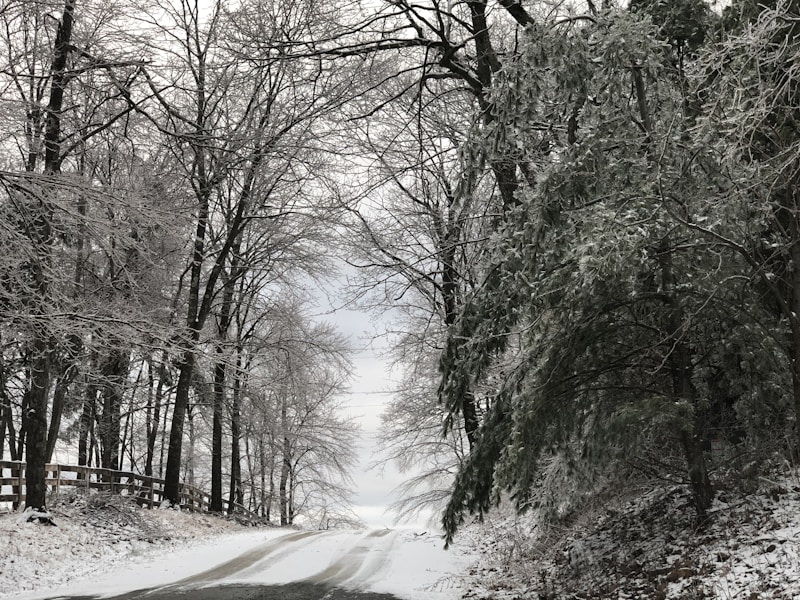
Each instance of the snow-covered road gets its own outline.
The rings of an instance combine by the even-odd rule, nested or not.
[[[393,595],[411,600],[451,600],[460,596],[460,577],[471,558],[458,550],[445,551],[441,539],[435,535],[415,533],[409,530],[335,531],[291,531],[269,529],[232,534],[180,549],[157,559],[144,559],[91,581],[83,580],[59,588],[18,596],[27,600],[79,596],[114,596],[138,590],[160,590],[159,597],[172,592],[183,598],[192,598],[187,592],[200,589],[202,597],[208,597],[209,588],[221,586],[272,586],[292,583],[306,585],[311,589],[338,587]]]

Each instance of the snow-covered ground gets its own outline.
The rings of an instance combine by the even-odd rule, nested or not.
[[[28,523],[21,513],[0,515],[0,598],[36,599],[63,594],[90,594],[113,595],[134,590],[176,584],[181,587],[242,583],[266,585],[305,581],[387,593],[411,600],[451,600],[463,596],[463,574],[475,557],[457,547],[445,552],[441,538],[428,532],[400,529],[379,529],[368,531],[301,531],[267,528],[249,528],[221,519],[171,510],[142,510],[124,499],[107,495],[71,495],[50,503],[50,511],[57,526]]]
[[[750,484],[718,482],[718,493],[707,524],[698,530],[688,491],[684,486],[650,482],[619,490],[558,522],[546,524],[531,515],[519,517],[501,509],[490,514],[483,525],[470,525],[459,535],[460,546],[445,552],[441,538],[433,530],[380,528],[362,531],[308,531],[246,527],[221,519],[170,510],[142,510],[121,498],[107,495],[63,496],[50,506],[56,527],[27,523],[21,514],[0,514],[0,597],[30,600],[62,594],[114,594],[158,586],[201,587],[224,584],[278,584],[302,581],[388,593],[411,600],[498,600],[582,598],[647,599],[733,599],[800,598],[800,475],[793,470],[762,475]]]
[[[686,486],[649,482],[635,488],[618,490],[603,502],[597,502],[560,522],[546,525],[531,515],[513,517],[508,510],[490,515],[482,532],[480,553],[494,558],[471,569],[473,581],[465,598],[498,600],[579,598],[648,599],[660,600],[713,598],[721,600],[800,599],[800,480],[796,471],[787,470],[759,477],[748,483],[718,481],[718,492],[706,526],[698,528],[690,496]]]

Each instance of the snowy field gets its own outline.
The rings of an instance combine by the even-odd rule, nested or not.
[[[462,575],[475,558],[457,548],[445,551],[440,536],[423,531],[378,529],[367,531],[301,531],[281,529],[248,528],[221,519],[173,511],[139,509],[116,497],[98,495],[90,497],[70,496],[52,504],[51,509],[57,527],[30,524],[18,514],[0,515],[0,597],[30,600],[65,594],[100,594],[105,596],[158,586],[203,587],[224,583],[277,584],[304,581],[393,594],[411,600],[452,600],[464,594]]]

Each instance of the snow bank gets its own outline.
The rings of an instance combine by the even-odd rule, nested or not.
[[[97,586],[85,587],[86,583],[124,563],[126,572],[130,565],[154,558],[162,564],[169,564],[171,556],[180,548],[185,548],[203,541],[249,530],[239,525],[219,518],[176,511],[140,509],[128,500],[109,494],[84,494],[73,493],[51,500],[49,510],[56,527],[27,522],[25,513],[7,513],[0,516],[0,598],[36,597],[25,593],[68,585],[70,590],[94,591]]]

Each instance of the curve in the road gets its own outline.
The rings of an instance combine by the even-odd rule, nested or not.
[[[390,551],[397,534],[394,530],[383,529],[370,532],[356,545],[322,571],[310,577],[303,580],[303,582],[328,586],[338,586],[347,585],[351,587],[355,587],[371,578],[387,564]]]
[[[276,538],[256,548],[250,550],[235,558],[206,571],[175,582],[174,586],[186,586],[211,583],[221,581],[250,568],[266,558],[285,548],[287,544],[292,544],[291,548],[293,552],[303,546],[295,543],[308,538],[326,533],[319,531],[298,532]]]

